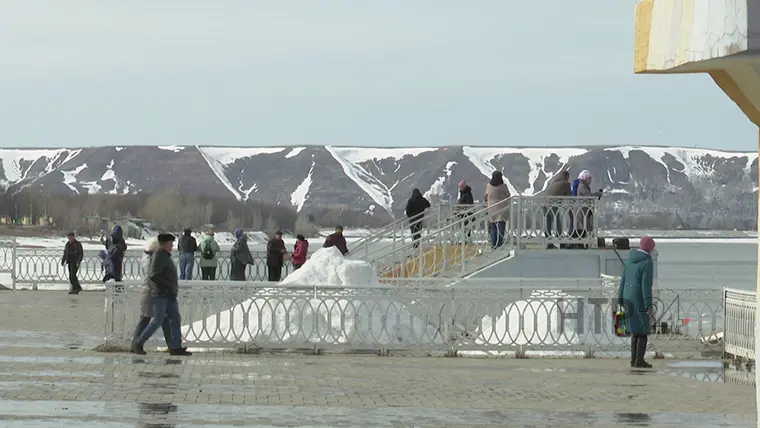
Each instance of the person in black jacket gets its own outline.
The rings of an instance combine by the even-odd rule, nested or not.
[[[103,243],[106,249],[107,255],[112,265],[113,275],[115,281],[121,283],[122,279],[123,258],[127,249],[127,245],[123,237],[123,231],[121,226],[117,225],[113,229],[111,235],[107,237],[101,233],[100,241]]]
[[[80,242],[76,240],[74,231],[67,234],[68,240],[65,246],[61,263],[64,266],[68,266],[69,279],[71,287],[68,294],[77,294],[82,291],[77,275],[79,268],[83,259],[83,248]]]
[[[470,242],[471,234],[471,227],[468,226],[469,222],[468,218],[471,216],[474,203],[474,199],[471,188],[463,178],[458,184],[460,194],[457,203],[459,211],[459,217],[464,220],[463,227],[467,242]]]
[[[189,228],[185,228],[183,236],[180,237],[178,247],[180,254],[180,280],[192,280],[193,276],[193,271],[195,259],[195,253],[198,249],[197,241],[192,235],[192,230]]]
[[[282,231],[277,231],[267,244],[267,260],[268,280],[272,282],[278,282],[281,280],[283,264],[284,264],[284,256],[287,252],[284,241],[282,239]]]
[[[431,207],[428,200],[424,198],[419,189],[415,188],[412,192],[412,195],[407,202],[405,210],[407,216],[409,220],[411,233],[413,236],[413,245],[416,249],[419,245],[419,241],[421,237],[422,222],[425,210]]]
[[[144,345],[164,322],[166,318],[169,318],[171,328],[170,347],[169,351],[171,355],[192,355],[186,349],[181,346],[181,319],[178,306],[178,280],[177,269],[172,259],[171,254],[175,238],[173,234],[165,233],[158,234],[159,248],[151,257],[148,277],[149,285],[153,299],[152,319],[133,345],[134,353],[144,355]]]

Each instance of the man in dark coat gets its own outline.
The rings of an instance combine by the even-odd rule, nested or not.
[[[410,228],[415,248],[419,247],[419,241],[421,237],[421,230],[423,225],[422,220],[423,222],[424,211],[430,207],[430,203],[421,193],[419,189],[416,188],[412,190],[412,195],[409,199],[406,205],[405,212],[409,220]]]
[[[543,207],[543,211],[545,216],[545,222],[544,235],[548,238],[552,236],[554,231],[556,231],[556,236],[561,238],[563,231],[560,207],[565,201],[561,198],[556,199],[548,199],[549,204]],[[563,170],[551,181],[546,191],[546,196],[570,197],[572,194],[571,185],[569,180],[570,176],[568,170]],[[548,244],[547,248],[552,249],[557,248],[552,244]],[[572,212],[571,215],[571,222],[572,220]]]
[[[254,260],[247,243],[247,237],[242,229],[238,228],[234,233],[236,240],[230,251],[230,281],[245,281],[247,276],[246,271],[248,265],[254,265]]]
[[[181,319],[177,299],[179,287],[177,269],[172,259],[171,254],[175,238],[173,234],[163,233],[158,235],[159,248],[151,257],[148,275],[148,282],[153,300],[153,310],[150,322],[133,345],[134,353],[144,355],[144,345],[150,338],[162,325],[167,317],[169,319],[171,327],[170,347],[169,351],[171,355],[192,355],[186,349],[181,346]]]
[[[180,255],[180,280],[192,280],[195,258],[195,254],[198,249],[197,241],[192,235],[192,231],[190,228],[186,228],[180,238],[178,247]]]
[[[474,204],[474,199],[471,188],[463,178],[458,184],[460,194],[457,203],[459,211],[459,217],[464,220],[463,225],[467,241],[469,244],[471,236],[471,228],[467,225],[469,225],[468,217],[470,217],[472,213],[471,211]]]
[[[281,279],[284,262],[284,256],[287,252],[282,236],[282,231],[277,231],[267,244],[267,260],[268,280],[271,282],[279,282]]]
[[[334,233],[327,236],[323,245],[323,248],[329,248],[334,246],[345,256],[348,252],[347,244],[344,236],[343,235],[343,226],[337,226]]]
[[[123,232],[121,226],[117,225],[113,229],[111,235],[106,239],[101,233],[101,241],[105,246],[108,258],[112,264],[114,280],[121,283],[122,279],[123,260],[127,247],[126,243],[123,237]]]
[[[84,256],[83,252],[83,248],[80,242],[76,240],[74,231],[67,234],[68,242],[66,243],[61,264],[68,267],[69,279],[71,287],[68,294],[77,294],[82,291],[82,289],[77,277],[78,271]]]

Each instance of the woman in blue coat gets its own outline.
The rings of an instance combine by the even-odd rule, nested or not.
[[[654,304],[652,296],[654,265],[651,255],[655,247],[655,242],[651,237],[644,235],[640,241],[639,248],[631,251],[623,272],[618,294],[621,303],[624,307],[625,317],[627,328],[631,335],[631,367],[642,368],[650,368],[653,367],[644,360],[651,324],[650,319],[654,311]]]

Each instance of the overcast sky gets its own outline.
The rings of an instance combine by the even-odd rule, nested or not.
[[[632,73],[635,0],[545,0],[541,2],[433,0],[276,0],[0,0],[0,146],[77,146],[137,144],[266,145],[320,144],[389,146],[462,144],[511,146],[534,145],[656,144],[751,150],[757,148],[757,130],[706,75],[676,76],[637,76]]]

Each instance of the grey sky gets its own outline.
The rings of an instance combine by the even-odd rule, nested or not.
[[[317,144],[390,146],[459,144],[515,146],[526,145],[657,144],[752,150],[757,148],[757,130],[707,76],[635,76],[632,71],[635,0],[545,0],[541,2],[426,0],[321,0],[317,1],[195,0],[2,0],[0,19],[0,146],[76,146],[141,144],[266,145]]]

